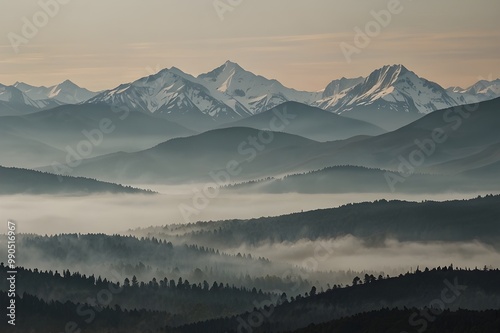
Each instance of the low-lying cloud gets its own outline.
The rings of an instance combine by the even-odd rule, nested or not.
[[[197,185],[185,185],[183,186],[160,186],[152,189],[158,191],[160,195],[124,195],[108,194],[84,196],[53,196],[31,195],[0,196],[0,218],[6,221],[10,219],[18,221],[18,232],[44,234],[73,233],[120,233],[132,228],[186,223],[179,209],[179,205],[191,203],[193,196],[192,190]],[[472,198],[477,194],[415,195],[395,195],[371,193],[367,194],[299,194],[295,193],[281,194],[260,194],[256,195],[238,194],[229,194],[222,192],[219,196],[210,200],[206,208],[199,211],[199,215],[193,215],[190,222],[226,219],[243,219],[279,215],[310,210],[336,207],[347,203],[369,201],[380,199],[394,199],[418,201],[427,200],[442,200]],[[6,223],[0,225],[0,233],[5,233]]]
[[[486,266],[497,266],[500,261],[500,253],[490,246],[479,242],[401,242],[395,239],[387,239],[382,246],[368,246],[360,239],[350,235],[334,239],[312,241],[304,239],[294,243],[287,242],[268,244],[255,247],[244,245],[225,252],[244,253],[251,253],[255,256],[263,256],[277,262],[284,262],[305,268],[311,268],[311,259],[315,258],[317,263],[316,270],[325,271],[350,270],[361,271],[365,270],[382,271],[392,274],[399,274],[418,267],[422,270],[426,267],[448,266],[452,263],[455,267],[482,268]]]

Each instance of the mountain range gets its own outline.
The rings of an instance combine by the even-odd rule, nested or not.
[[[31,168],[56,163],[67,163],[68,158],[86,158],[123,151],[129,152],[147,149],[169,139],[191,135],[196,133],[176,123],[163,119],[154,118],[139,112],[129,112],[125,110],[112,108],[106,105],[94,105],[83,104],[79,105],[63,105],[55,108],[21,116],[6,116],[1,118],[0,125],[0,165]],[[85,154],[77,153],[83,149]]]
[[[84,102],[97,94],[86,89],[78,86],[69,80],[67,80],[59,84],[50,87],[40,86],[34,86],[21,82],[17,82],[11,86],[7,86],[0,84],[0,116],[26,114],[48,109],[62,105],[73,104],[79,104]]]
[[[34,100],[54,100],[62,104],[78,104],[84,102],[98,94],[93,92],[79,86],[69,80],[65,80],[64,82],[50,87],[40,86],[39,87],[20,82],[16,82],[13,86],[25,93],[30,98]]]
[[[0,115],[18,115],[42,110],[65,104],[105,104],[142,112],[176,122],[186,127],[199,132],[219,127],[223,124],[237,121],[269,110],[289,101],[294,101],[348,117],[369,122],[385,130],[393,130],[410,123],[431,112],[441,109],[492,99],[500,96],[500,79],[492,81],[481,80],[467,89],[453,87],[446,89],[435,83],[422,78],[402,65],[385,66],[374,71],[366,77],[333,79],[322,91],[313,92],[299,91],[286,87],[278,81],[260,76],[246,70],[234,62],[228,61],[219,67],[209,72],[201,74],[196,77],[186,73],[175,67],[165,69],[153,75],[147,76],[130,83],[124,83],[112,89],[94,93],[67,80],[55,86],[45,87],[37,87],[18,82],[12,86],[0,86]]]
[[[474,95],[456,93],[448,91],[435,83],[419,77],[402,65],[395,65],[383,67],[374,71],[360,83],[321,100],[316,102],[316,105],[323,109],[350,117],[371,122],[386,129],[391,130],[401,127],[431,112],[441,109],[475,102]]]
[[[194,77],[174,67],[96,94],[67,81],[52,87],[36,87],[21,83],[10,86],[0,85],[0,166],[35,168],[42,171],[89,177],[120,183],[179,183],[214,180],[211,173],[222,174],[229,164],[239,166],[242,171],[228,179],[231,184],[272,177],[256,186],[241,185],[245,190],[272,192],[346,192],[349,186],[343,179],[359,179],[359,191],[378,192],[388,189],[384,176],[388,172],[401,179],[406,171],[414,175],[401,189],[410,192],[490,189],[497,183],[489,181],[498,175],[500,138],[497,129],[500,98],[493,98],[499,91],[499,81],[481,81],[467,89],[455,88],[446,89],[417,75],[401,65],[385,66],[375,71],[365,78],[342,78],[331,82],[321,92],[305,92],[288,88],[277,81],[253,74],[235,63],[229,61],[214,70]],[[424,156],[417,165],[408,165],[417,152]],[[434,138],[437,129],[444,139],[437,143]],[[109,125],[108,131],[103,132],[102,121]]]
[[[482,79],[468,88],[464,89],[460,87],[451,87],[446,90],[455,93],[466,95],[471,95],[475,96],[480,100],[486,100],[494,98],[500,96],[500,79],[490,81]]]
[[[234,62],[228,62],[210,72],[194,77],[176,68],[165,69],[155,74],[101,93],[87,102],[92,103],[105,103],[118,106],[124,106],[161,116],[197,130],[213,129],[213,123],[227,123],[267,111],[287,101],[295,101],[349,117],[370,122],[386,130],[394,130],[436,110],[475,102],[487,99],[483,89],[461,91],[447,90],[435,83],[422,78],[401,65],[385,66],[376,70],[365,78],[344,78],[332,81],[323,91],[317,92],[298,91],[284,86],[280,82],[256,75],[244,69]],[[499,97],[498,91],[490,88],[488,98]]]
[[[20,90],[13,86],[7,86],[0,84],[0,116],[16,115],[20,115],[27,114],[32,112],[46,109],[60,105],[58,102],[50,100],[38,100],[36,101],[30,98]]]
[[[222,128],[187,137],[169,140],[149,149],[127,153],[115,153],[84,160],[79,167],[71,170],[75,175],[99,178],[107,181],[131,183],[180,183],[190,181],[213,181],[215,176],[222,178],[222,183],[248,181],[268,177],[275,177],[312,171],[335,166],[356,166],[380,170],[351,169],[348,173],[335,170],[296,177],[311,178],[305,182],[312,186],[316,182],[324,184],[314,189],[320,193],[349,191],[349,183],[358,180],[361,191],[372,192],[384,188],[389,191],[385,176],[386,172],[393,172],[393,176],[402,179],[407,174],[413,175],[408,182],[400,181],[411,187],[408,191],[413,192],[460,190],[470,191],[478,190],[483,186],[495,187],[500,163],[498,148],[500,137],[495,129],[499,121],[500,98],[473,105],[450,108],[433,112],[410,124],[394,131],[373,136],[359,135],[342,140],[323,142],[312,140],[296,134],[245,127]],[[301,129],[303,135],[307,131],[309,119],[297,116],[296,125],[297,130]],[[302,114],[325,111],[308,110],[309,106],[293,103],[284,103],[292,110],[306,109]],[[240,172],[228,178],[219,175],[227,173],[229,163]],[[325,190],[323,185],[331,184],[329,177],[336,179],[337,189]],[[265,112],[252,117],[268,117],[260,124],[265,124],[270,116]],[[309,192],[306,186],[295,188],[291,190]],[[345,179],[348,184],[340,183],[337,179]],[[436,131],[440,136],[436,142]],[[40,170],[49,171],[48,167]]]

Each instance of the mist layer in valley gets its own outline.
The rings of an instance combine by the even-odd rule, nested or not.
[[[307,290],[311,285],[326,286],[331,283],[346,284],[362,272],[394,276],[417,268],[443,266],[452,264],[458,267],[495,267],[500,261],[500,252],[487,237],[498,237],[498,232],[490,232],[485,239],[479,232],[477,237],[451,233],[449,238],[439,236],[448,226],[442,225],[432,232],[437,238],[428,238],[420,226],[404,232],[399,237],[397,229],[388,225],[384,236],[374,237],[369,230],[381,222],[360,217],[359,234],[343,234],[342,229],[331,228],[318,238],[306,236],[316,234],[307,225],[316,222],[305,216],[299,218],[304,221],[303,231],[291,236],[289,232],[280,232],[283,238],[253,242],[239,240],[245,236],[246,229],[238,229],[241,222],[234,220],[234,240],[223,235],[225,242],[220,244],[207,227],[189,222],[236,219],[248,219],[252,224],[256,215],[273,216],[316,209],[337,207],[354,202],[374,201],[383,197],[379,194],[325,195],[283,194],[221,196],[210,200],[208,205],[192,216],[193,220],[185,220],[179,208],[183,205],[192,205],[193,186],[158,186],[159,195],[27,196],[2,196],[0,211],[9,211],[9,218],[18,220],[18,234],[75,234],[59,245],[46,238],[35,241],[33,246],[20,246],[20,265],[31,268],[78,271],[100,275],[118,281],[112,272],[118,270],[129,275],[136,275],[144,281],[165,277],[189,277],[190,281],[200,282],[204,279],[217,279],[249,287],[256,282],[242,281],[241,274],[249,274],[253,280],[269,276],[283,277],[291,272],[305,281],[301,291]],[[77,238],[76,233],[133,235],[138,238],[136,242],[126,238],[115,247],[96,252],[96,246]],[[440,201],[471,198],[462,194],[451,194],[444,196],[383,196],[387,199],[407,200],[420,202],[430,200]],[[138,240],[143,237],[173,244],[173,254],[165,259],[151,248],[165,245]],[[497,198],[465,201],[464,208],[487,204]],[[123,256],[126,251],[120,250],[115,256],[112,251],[127,245],[129,250],[139,255]],[[296,217],[280,217],[289,221],[292,229]],[[336,212],[324,212],[329,216],[336,220]],[[198,250],[199,246],[221,252],[216,254],[210,250]],[[280,280],[277,286],[286,289],[286,283]],[[395,201],[393,211],[398,210],[399,201]],[[429,209],[418,204],[414,209]],[[197,230],[201,232],[197,236],[189,233]],[[74,258],[84,252],[84,258]],[[186,248],[186,244],[197,248]],[[453,209],[452,203],[447,209]],[[212,222],[218,224],[227,222]]]
[[[0,197],[0,211],[9,213],[3,218],[19,221],[18,232],[42,234],[77,233],[121,233],[131,229],[143,227],[190,223],[200,221],[255,218],[263,216],[273,216],[317,209],[337,207],[346,204],[384,199],[389,200],[395,199],[413,201],[433,200],[438,201],[473,198],[488,193],[453,193],[437,195],[414,195],[397,193],[391,194],[366,193],[330,194],[300,194],[296,193],[278,194],[237,194],[220,192],[219,196],[198,201],[198,195],[205,184],[193,184],[182,186],[144,186],[160,193],[156,195],[130,194],[101,194],[77,196],[61,195],[16,195]],[[0,232],[5,232],[3,225]]]

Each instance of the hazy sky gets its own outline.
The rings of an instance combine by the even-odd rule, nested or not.
[[[223,13],[222,21],[214,7],[213,0],[4,0],[0,4],[0,83],[9,84],[19,81],[37,85],[52,85],[69,78],[78,84],[94,90],[111,88],[147,75],[166,67],[174,66],[194,75],[211,70],[229,59],[258,74],[279,80],[287,86],[305,90],[321,90],[332,80],[341,77],[366,76],[374,69],[385,64],[402,63],[417,74],[447,87],[453,85],[467,86],[483,78],[500,78],[500,0],[401,0],[401,13],[392,15],[389,24],[371,37],[369,45],[359,48],[359,53],[352,55],[352,63],[347,62],[340,48],[342,42],[354,45],[355,28],[365,29],[366,24],[374,20],[370,12],[386,9],[391,0],[215,0],[223,4],[232,3],[231,10]],[[69,2],[60,6],[59,11],[45,22],[39,3],[50,3],[56,1]],[[23,36],[24,17],[30,23],[39,22],[38,32]],[[9,40],[14,34],[25,38],[16,53]]]

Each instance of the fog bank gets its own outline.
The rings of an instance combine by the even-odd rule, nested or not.
[[[189,186],[162,186],[152,189],[160,192],[160,195],[115,195],[109,194],[85,196],[52,196],[28,195],[0,196],[0,212],[2,220],[12,219],[18,222],[18,232],[44,234],[71,233],[120,233],[132,228],[191,222],[237,218],[242,219],[272,216],[317,209],[336,207],[347,203],[369,201],[380,199],[396,199],[409,201],[464,199],[476,197],[477,194],[465,194],[452,193],[443,195],[359,194],[286,194],[230,195],[222,193],[215,198],[209,199],[203,209],[195,209],[195,213],[189,214],[189,219],[184,218],[179,207],[196,207],[193,203],[194,191],[202,186],[193,185]],[[0,233],[6,233],[6,223],[1,223]]]

